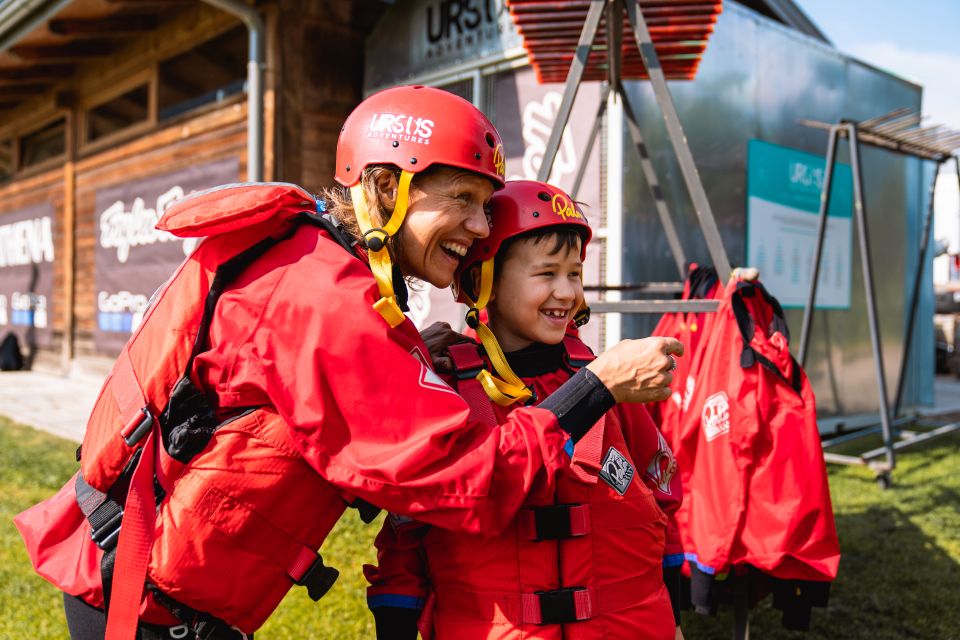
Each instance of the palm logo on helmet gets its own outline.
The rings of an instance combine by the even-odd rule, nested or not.
[[[469,102],[447,91],[423,86],[402,86],[381,91],[362,102],[350,115],[344,124],[338,141],[335,178],[338,183],[350,189],[355,212],[381,297],[373,306],[393,328],[404,320],[393,290],[393,269],[385,243],[400,229],[406,214],[411,180],[415,174],[435,166],[442,165],[474,172],[490,179],[499,190],[504,184],[504,164],[500,135],[490,121]],[[393,165],[401,170],[395,207],[388,220],[381,228],[373,225],[361,183],[364,170],[375,165]]]
[[[453,287],[456,300],[469,306],[466,316],[467,324],[475,330],[500,379],[484,370],[478,375],[478,379],[489,397],[498,404],[505,406],[532,398],[532,393],[511,369],[493,333],[480,319],[480,313],[488,304],[493,289],[495,257],[505,242],[533,231],[553,227],[571,227],[581,235],[581,260],[585,259],[587,246],[592,236],[592,231],[584,215],[570,196],[554,186],[537,181],[518,180],[507,182],[504,189],[495,193],[488,204],[490,235],[475,242],[456,271]],[[584,302],[574,318],[578,327],[589,321],[589,307]],[[479,288],[474,293],[472,269],[480,264]]]

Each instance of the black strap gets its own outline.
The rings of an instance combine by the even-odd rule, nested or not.
[[[578,504],[563,504],[539,507],[531,509],[533,513],[536,536],[536,540],[559,540],[573,537],[571,519],[571,508],[582,506]]]
[[[160,590],[156,586],[148,584],[147,589],[154,595],[155,599],[171,612],[174,616],[193,631],[193,638],[200,640],[244,640],[253,638],[253,634],[245,634],[232,627],[222,620],[210,614],[196,610],[176,600]]]
[[[739,282],[731,299],[731,307],[741,335],[743,348],[741,352],[740,363],[741,368],[749,368],[758,363],[779,378],[799,395],[802,391],[802,380],[799,365],[792,355],[789,356],[793,364],[791,378],[787,379],[783,372],[771,361],[750,346],[756,329],[754,318],[750,313],[744,299],[759,294],[771,308],[773,315],[766,336],[779,331],[789,342],[789,331],[781,305],[759,282]]]
[[[584,587],[573,587],[554,590],[535,592],[538,597],[541,616],[540,625],[555,624],[566,624],[578,621],[574,594],[578,591],[582,591]]]

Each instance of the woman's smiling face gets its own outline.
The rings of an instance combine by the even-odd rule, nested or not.
[[[425,281],[439,288],[449,287],[461,259],[476,239],[486,237],[490,232],[483,207],[495,191],[490,180],[477,174],[445,167],[441,167],[415,179],[410,189],[409,204],[405,220],[398,235],[397,258],[402,274]]]

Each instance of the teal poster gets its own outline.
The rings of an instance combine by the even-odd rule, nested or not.
[[[824,183],[825,158],[793,149],[757,140],[750,140],[748,147],[747,206],[747,264],[758,268],[763,282],[784,307],[804,307],[808,295],[814,258],[821,191]],[[817,308],[846,309],[850,307],[852,222],[852,173],[849,165],[837,163],[834,168],[826,232],[820,270],[816,304]]]

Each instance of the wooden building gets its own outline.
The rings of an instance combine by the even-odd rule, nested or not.
[[[169,203],[191,190],[248,179],[247,118],[248,29],[236,16],[198,0],[24,0],[0,4],[0,338],[13,330],[36,367],[103,372],[135,327],[152,292],[167,278],[191,246],[152,229],[158,216]],[[272,0],[255,5],[264,22],[263,109],[263,179],[294,182],[316,190],[331,183],[337,134],[345,117],[361,99],[364,38],[386,6],[378,0]]]

